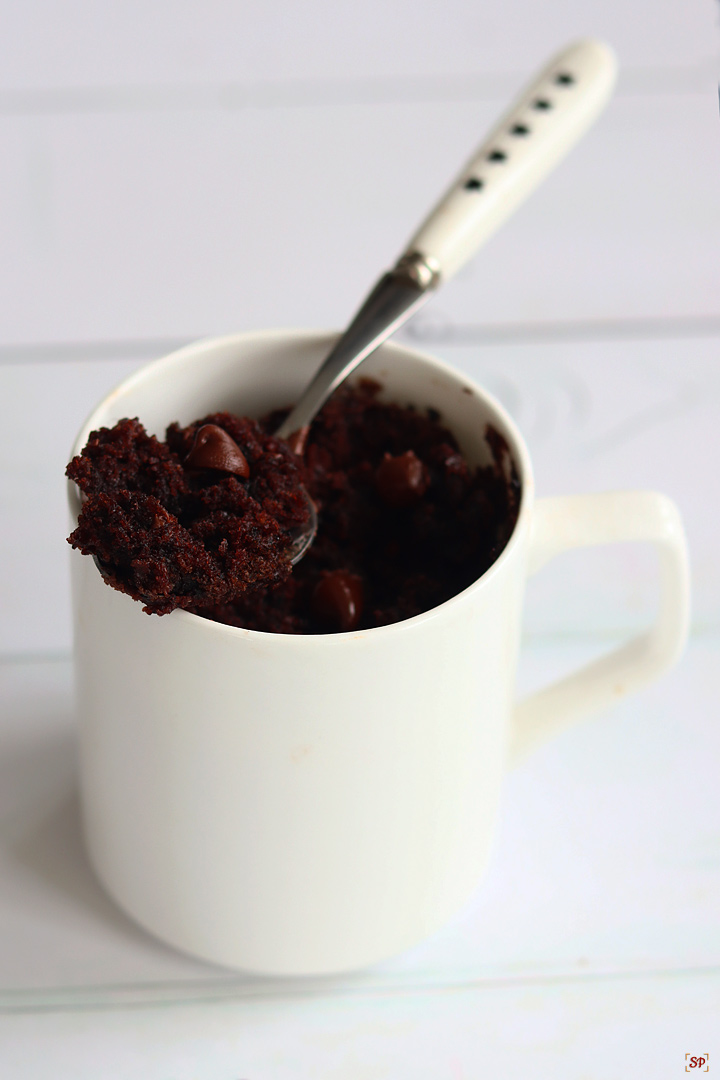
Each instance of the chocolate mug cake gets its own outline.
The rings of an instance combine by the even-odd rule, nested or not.
[[[84,450],[69,464],[67,472],[86,498],[70,544],[97,559],[108,583],[142,602],[147,613],[164,614],[179,607],[222,623],[273,633],[308,634],[350,631],[394,623],[431,609],[466,588],[494,562],[511,536],[519,511],[520,485],[505,439],[489,424],[484,432],[491,460],[489,465],[471,468],[437,411],[381,402],[378,383],[366,379],[337,391],[312,424],[303,459],[271,434],[285,415],[279,410],[257,421],[223,412],[211,414],[185,427],[171,423],[163,442],[148,434],[136,418],[92,433]],[[317,507],[318,534],[303,560],[290,567],[290,536],[308,522],[307,491]]]

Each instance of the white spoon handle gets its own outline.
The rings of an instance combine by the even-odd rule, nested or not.
[[[581,136],[600,112],[612,92],[616,74],[616,60],[608,46],[598,41],[586,40],[572,45],[554,58],[502,118],[419,229],[406,249],[406,255],[418,253],[446,281],[458,271],[480,246],[515,210]]]
[[[600,42],[584,41],[565,50],[554,59],[502,119],[451,188],[422,225],[394,269],[381,278],[276,434],[283,439],[306,429],[326,400],[353,370],[416,311],[439,285],[452,276],[475,252],[480,244],[508,217],[590,125],[610,95],[615,79],[616,64],[611,50]]]

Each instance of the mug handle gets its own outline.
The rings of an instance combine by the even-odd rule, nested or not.
[[[531,532],[528,572],[530,576],[556,555],[573,548],[617,542],[650,541],[656,545],[660,561],[660,600],[658,616],[650,629],[578,671],[529,696],[516,706],[509,757],[513,766],[537,746],[587,714],[601,710],[658,677],[679,658],[687,638],[689,621],[689,568],[687,548],[681,517],[675,504],[667,496],[654,492],[630,491],[547,498],[536,501]]]

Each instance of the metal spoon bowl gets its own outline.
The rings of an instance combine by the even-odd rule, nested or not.
[[[317,509],[310,496],[306,491],[309,513],[309,519],[307,525],[301,529],[295,530],[291,533],[290,562],[293,566],[301,560],[313,542],[317,533],[318,523]]]

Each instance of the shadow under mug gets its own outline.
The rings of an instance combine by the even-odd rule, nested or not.
[[[83,812],[89,855],[99,877],[119,905],[147,930],[184,951],[232,967],[270,975],[328,974],[359,968],[390,957],[428,936],[465,903],[479,881],[488,857],[504,770],[519,756],[564,726],[654,679],[677,659],[687,635],[689,587],[686,548],[679,513],[667,497],[642,491],[535,500],[528,450],[510,418],[494,399],[461,373],[411,349],[387,343],[363,365],[362,374],[379,380],[386,400],[438,409],[472,464],[489,460],[483,429],[489,421],[506,437],[522,483],[521,509],[511,540],[494,565],[467,589],[433,610],[393,625],[347,633],[303,636],[276,635],[221,625],[180,610],[161,618],[144,614],[140,604],[106,586],[92,559],[73,553],[73,589]],[[629,540],[653,541],[660,552],[660,608],[652,629],[589,666],[514,706],[514,683],[525,579],[549,558],[572,547]],[[309,332],[247,333],[191,345],[136,372],[100,403],[77,438],[77,454],[92,430],[134,415],[159,435],[173,419],[184,424],[219,408],[254,416],[294,401],[329,349],[333,337]],[[71,513],[79,513],[78,491],[70,485]]]

